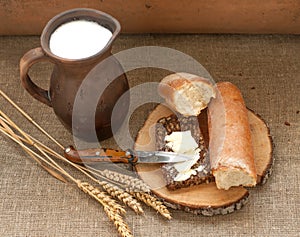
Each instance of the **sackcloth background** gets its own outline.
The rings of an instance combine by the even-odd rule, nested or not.
[[[113,47],[114,53],[137,46],[153,45],[174,48],[195,58],[209,71],[215,81],[229,81],[237,85],[242,92],[247,105],[264,119],[269,126],[275,146],[274,155],[275,162],[272,175],[265,185],[250,190],[250,201],[240,210],[228,215],[208,217],[198,216],[180,211],[171,210],[173,218],[170,222],[164,219],[153,210],[145,206],[145,216],[138,216],[128,209],[126,220],[132,229],[134,236],[150,237],[155,236],[203,236],[207,237],[218,236],[300,236],[300,89],[300,37],[291,35],[120,35]],[[60,182],[52,177],[29,158],[22,149],[0,134],[0,237],[39,236],[101,236],[110,237],[117,236],[117,232],[98,203],[80,191],[73,185]],[[39,46],[39,36],[25,36],[23,37],[0,37],[0,88],[8,95],[54,137],[66,146],[73,143],[72,136],[60,123],[50,108],[33,99],[21,86],[19,76],[19,59],[30,49]],[[127,73],[130,87],[147,82],[159,82],[168,72],[153,68],[133,70]],[[48,145],[55,148],[55,146],[1,98],[0,101],[1,109],[11,116],[25,131],[42,140]],[[136,110],[131,117],[130,126],[132,136],[135,137],[148,115],[154,108],[155,104],[146,104]],[[37,84],[47,89],[51,67],[48,63],[42,63],[33,67],[30,74]],[[104,146],[118,148],[113,139],[108,139],[101,144]],[[172,58],[164,58],[172,63]]]

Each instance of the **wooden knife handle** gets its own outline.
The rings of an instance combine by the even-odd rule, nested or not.
[[[101,148],[97,148],[81,150],[77,150],[72,146],[70,146],[64,149],[64,157],[71,161],[78,164],[82,164],[86,163],[88,164],[102,162],[124,163],[127,163],[134,164],[137,162],[138,158],[139,157],[135,156],[133,151],[129,149],[125,151],[121,151],[112,149]]]

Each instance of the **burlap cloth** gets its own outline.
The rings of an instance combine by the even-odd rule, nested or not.
[[[126,218],[135,236],[274,236],[299,236],[300,228],[300,96],[300,36],[271,35],[263,36],[227,35],[141,35],[129,36],[123,35],[114,43],[114,52],[137,46],[156,45],[174,48],[192,56],[206,67],[216,81],[227,80],[236,84],[243,93],[247,106],[262,116],[269,125],[275,144],[274,156],[275,160],[274,172],[265,185],[251,190],[249,203],[241,210],[229,215],[209,217],[197,216],[180,211],[172,211],[173,219],[168,222],[150,208],[144,207],[146,215],[138,216],[129,210]],[[1,135],[0,140],[0,236],[117,236],[117,232],[106,216],[100,205],[70,184],[65,184],[56,180],[38,166],[13,142]],[[0,42],[0,86],[9,96],[25,110],[44,128],[64,145],[72,144],[72,137],[60,124],[50,108],[36,101],[21,87],[19,79],[19,59],[27,50],[39,46],[39,37],[1,37]],[[160,80],[168,72],[156,69],[140,69],[127,73],[131,87],[144,82]],[[10,115],[22,128],[51,146],[55,147],[6,103],[1,98],[1,109]],[[148,105],[141,108],[132,116],[131,129],[134,137],[148,115],[155,105]],[[39,85],[47,86],[51,66],[43,64],[33,68],[31,74]],[[110,139],[102,144],[114,147],[114,141]]]

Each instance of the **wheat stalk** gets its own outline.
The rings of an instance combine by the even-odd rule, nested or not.
[[[78,187],[83,191],[88,194],[104,206],[108,206],[110,207],[116,212],[120,214],[125,214],[126,212],[124,208],[120,205],[113,199],[104,192],[101,191],[97,188],[87,182],[82,182],[79,180],[76,181]]]
[[[32,140],[26,132],[25,132],[8,117],[0,108],[0,119],[2,126],[6,127],[8,132],[15,138],[18,140],[17,136],[16,135],[13,131],[13,130],[4,125],[4,120],[1,118],[4,118],[6,122],[20,133],[24,138],[28,144],[33,146],[52,163],[58,169],[62,169],[54,160],[50,158],[46,152],[37,144]],[[66,171],[62,170],[62,174],[63,173]],[[20,140],[18,141],[22,143]]]
[[[56,169],[61,167],[54,162],[45,152],[48,153],[48,154],[66,162],[87,176],[97,182],[97,180],[95,179],[90,175],[83,168],[85,167],[82,167],[70,161],[50,148],[43,144],[39,141],[23,131],[22,132],[27,138],[28,139],[19,136],[13,132],[13,131],[8,125],[12,126],[18,130],[19,132],[20,128],[15,124],[12,124],[7,120],[0,116],[0,124],[5,128],[1,128],[2,132],[10,134],[11,135],[7,135],[24,148],[24,150],[31,154],[30,150],[27,149],[29,148],[23,145],[25,144],[19,144],[23,142],[35,147],[53,163],[56,167]],[[43,160],[49,164],[49,162],[39,155],[38,156],[35,152],[35,158],[36,156],[40,159],[35,159],[37,160],[35,161],[40,162],[39,160]]]
[[[49,167],[51,167],[52,166],[47,166],[43,163],[49,164],[50,163],[38,154],[34,152],[26,146],[25,145],[23,142],[28,142],[26,139],[22,138],[15,134],[11,128],[5,123],[8,121],[3,121],[1,115],[0,117],[0,131],[8,137],[14,141],[22,147],[25,152],[29,154],[29,156],[39,164],[45,170],[54,177],[61,181],[66,183],[67,182],[65,178],[59,173],[58,173],[54,170],[59,168],[55,167],[55,169]],[[44,161],[44,163],[40,162],[43,161]]]
[[[110,183],[103,181],[99,181],[99,183],[105,191],[111,195],[112,197],[116,198],[132,209],[135,213],[139,214],[143,214],[144,212],[141,206],[133,196],[119,187]]]
[[[172,218],[170,213],[165,205],[155,197],[148,193],[138,192],[132,192],[129,194],[131,194],[139,200],[143,202],[147,205],[151,207],[160,213],[161,215],[170,220]]]
[[[141,180],[142,179],[135,178],[131,176],[123,174],[113,171],[109,170],[105,170],[101,171],[98,170],[99,174],[107,178],[115,181],[115,182],[123,184],[128,191],[133,192],[142,192],[149,193],[150,191],[150,187]]]
[[[122,217],[118,213],[114,212],[111,208],[105,207],[104,206],[104,210],[107,215],[111,221],[113,221],[119,233],[122,237],[133,237],[133,236],[127,224]]]
[[[127,223],[126,223],[121,215],[121,214],[125,214],[125,210],[111,198],[103,192],[86,182],[82,182],[79,180],[77,180],[77,184],[80,189],[98,201],[103,207],[105,212],[109,218],[113,222],[117,229],[119,233],[122,237],[133,237],[133,236],[129,228]]]
[[[168,219],[171,219],[171,216],[168,210],[163,204],[150,194],[150,190],[149,186],[145,184],[142,180],[135,178],[131,176],[108,170],[101,171],[93,169],[94,168],[88,169],[80,166],[71,162],[64,157],[54,151],[41,143],[32,137],[27,134],[23,132],[23,134],[28,135],[25,137],[30,137],[31,141],[35,142],[29,142],[41,149],[43,149],[47,152],[56,157],[67,162],[96,182],[97,182],[113,196],[117,198],[121,201],[126,205],[132,208],[135,212],[139,213],[143,212],[138,202],[137,201],[138,205],[134,204],[134,199],[129,197],[130,195],[145,203],[147,205],[155,209],[162,215]],[[96,179],[87,173],[88,172],[101,177],[99,178],[105,178],[118,184],[123,184],[123,186],[127,191],[127,192],[113,185],[109,187],[107,182],[100,182]],[[15,124],[13,125],[18,128]],[[24,140],[28,142],[25,138]]]
[[[100,181],[91,176],[84,171],[95,173],[91,171],[90,171],[84,167],[82,167],[69,161],[65,158],[51,149],[44,145],[40,142],[31,136],[27,134],[36,144],[42,148],[47,152],[52,155],[53,155],[58,158],[67,162],[86,175],[94,181],[101,185],[104,190],[109,193],[112,197],[116,198],[132,209],[138,214],[144,213],[143,212],[143,210],[141,206],[129,193],[122,189],[117,186],[105,181]],[[22,141],[28,142],[27,140],[21,137],[16,135],[19,140],[24,140]],[[12,131],[5,123],[3,125],[5,126],[7,130],[9,129]],[[5,122],[9,122],[8,121],[2,118]],[[105,177],[101,176],[99,177],[105,179]],[[2,122],[4,122],[0,120],[0,124]],[[1,115],[0,118],[1,119]]]
[[[64,147],[55,139],[48,133],[38,124],[23,110],[15,103],[0,89],[0,95],[5,99],[14,107],[29,121],[35,126],[44,134],[51,140],[61,148],[64,149]]]
[[[56,178],[64,182],[66,182],[66,180],[59,174],[62,174],[70,178],[71,179],[73,179],[73,177],[60,167],[57,167],[53,165],[53,164],[43,157],[35,152],[31,149],[22,143],[15,134],[10,134],[7,130],[0,126],[0,132],[1,132],[19,145],[20,145],[22,149],[24,150],[43,168]],[[45,166],[46,163],[49,166]]]
[[[77,184],[77,187],[98,201],[103,207],[106,214],[114,223],[120,235],[124,237],[129,237],[133,236],[128,226],[121,215],[125,213],[125,209],[112,198],[118,199],[131,208],[137,213],[143,213],[143,210],[138,200],[153,208],[166,218],[171,220],[171,216],[168,210],[163,204],[163,203],[150,194],[150,187],[141,180],[131,176],[108,170],[100,171],[90,167],[82,167],[70,161],[42,143],[25,132],[16,125],[5,113],[0,110],[0,131],[17,143],[42,167],[55,177],[65,182],[64,175]],[[101,185],[104,191],[101,191],[87,182],[82,182],[76,179],[53,160],[50,156],[53,156],[68,163],[94,181]],[[0,94],[10,103],[28,120],[63,150],[65,148],[43,129],[26,113],[18,106],[0,89]],[[42,155],[38,154],[24,144],[24,142],[31,146],[35,147]],[[100,181],[91,175],[95,175],[106,181]],[[13,129],[17,130],[22,136],[16,134]],[[112,183],[116,183],[118,185],[113,185]]]
[[[18,138],[20,137],[15,137],[14,134],[13,130],[6,124],[3,120],[2,116],[0,116],[0,129],[2,129],[19,142],[23,144],[22,139]],[[30,152],[26,150],[24,151],[29,154],[29,156],[33,159],[38,163],[41,164],[41,162]]]
[[[17,135],[13,136],[6,130],[8,130],[12,133],[14,132],[10,129],[6,128],[6,129],[0,126],[0,131],[17,143],[33,157],[38,160],[40,165],[56,178],[63,180],[63,177],[59,178],[58,173],[54,172],[54,170],[50,169],[42,164],[40,160],[46,163],[51,167],[60,173],[68,177],[77,184],[78,188],[86,193],[90,196],[97,200],[103,207],[105,212],[108,216],[114,223],[118,231],[122,237],[129,237],[133,236],[128,226],[123,219],[121,215],[126,213],[125,209],[120,205],[113,199],[104,192],[102,192],[98,189],[86,182],[82,182],[77,180],[63,169],[59,169],[50,162],[46,160],[46,159],[30,149],[21,142]]]
[[[112,220],[117,228],[117,229],[121,236],[127,237],[131,237],[132,235],[128,226],[123,219],[121,215],[126,213],[125,209],[120,205],[117,202],[104,192],[103,192],[86,182],[82,182],[77,180],[57,164],[53,162],[49,162],[47,159],[53,160],[47,155],[45,158],[38,154],[28,147],[24,145],[18,135],[16,135],[12,129],[0,118],[0,131],[18,144],[34,158],[38,161],[39,164],[51,174],[55,177],[63,181],[62,176],[60,179],[59,173],[64,175],[71,179],[72,181],[76,183],[78,188],[86,193],[90,196],[97,200],[103,207],[110,220]],[[29,136],[25,136],[27,137],[22,139],[33,146],[31,140],[25,139]],[[49,165],[52,169],[45,166],[41,161],[42,161]],[[5,121],[11,121],[6,116]],[[37,148],[41,148],[37,142],[36,144]],[[12,126],[17,127],[15,124]],[[23,135],[26,133],[24,131]],[[56,170],[57,172],[53,171]]]

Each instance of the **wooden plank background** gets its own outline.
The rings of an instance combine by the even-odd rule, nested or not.
[[[300,0],[294,0],[212,0],[208,1],[204,0],[96,0],[54,0],[50,1],[32,0],[4,0],[0,2],[0,35],[31,35],[40,34],[47,21],[55,15],[60,12],[68,9],[80,7],[87,7],[101,10],[110,14],[117,18],[121,24],[123,33],[283,33],[300,34]]]

